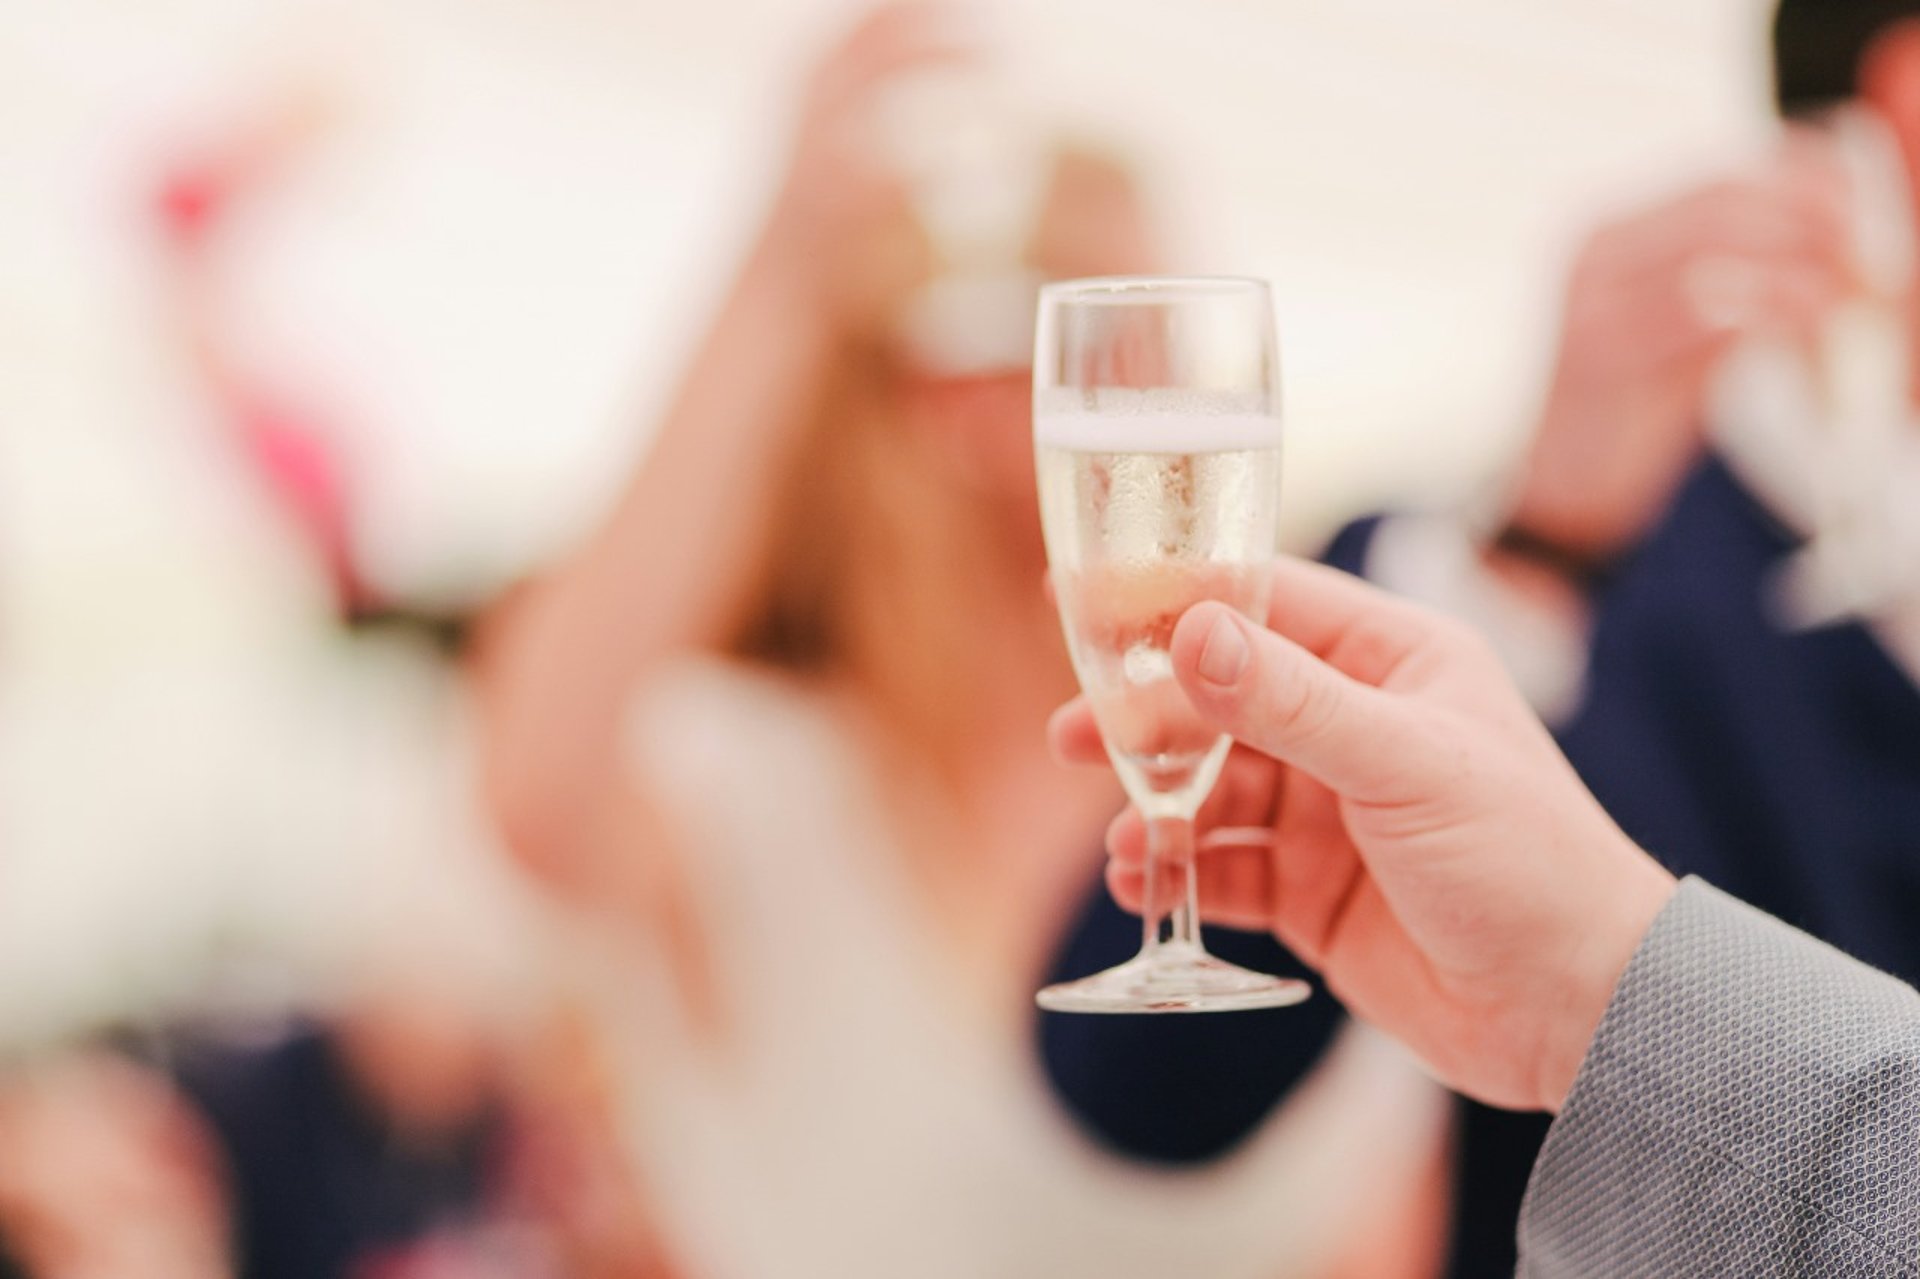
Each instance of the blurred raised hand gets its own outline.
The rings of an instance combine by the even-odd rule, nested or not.
[[[1755,175],[1708,184],[1601,226],[1577,257],[1567,288],[1558,353],[1511,520],[1514,528],[1588,561],[1601,562],[1632,545],[1664,508],[1677,482],[1702,449],[1705,401],[1720,360],[1743,338],[1754,335],[1803,338],[1853,286],[1844,179],[1826,143],[1797,134]]]
[[[872,11],[831,49],[811,73],[798,108],[790,158],[766,228],[765,248],[798,273],[824,308],[840,322],[857,327],[875,322],[931,269],[930,246],[909,205],[907,190],[884,146],[878,119],[885,89],[913,71],[977,58],[978,50],[966,40],[953,10],[935,4],[891,4]]]
[[[778,530],[790,476],[824,413],[844,421],[846,386],[866,366],[852,356],[861,336],[871,335],[930,267],[927,246],[898,177],[890,172],[875,120],[881,87],[909,70],[966,57],[950,9],[899,4],[872,12],[817,63],[798,105],[791,155],[760,236],[745,259],[624,494],[600,527],[576,552],[500,607],[480,631],[475,670],[487,721],[485,767],[490,805],[515,851],[544,874],[582,883],[647,860],[656,839],[638,837],[622,741],[626,701],[665,661],[724,647],[762,597],[782,540]]]

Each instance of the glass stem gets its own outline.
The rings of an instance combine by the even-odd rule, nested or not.
[[[1182,816],[1151,819],[1148,825],[1148,853],[1145,871],[1145,899],[1143,903],[1143,953],[1150,953],[1163,944],[1161,922],[1163,916],[1168,923],[1165,942],[1189,950],[1202,951],[1197,898],[1197,866],[1195,858],[1195,834],[1192,818]],[[1162,902],[1162,867],[1167,867],[1180,887],[1172,900]]]

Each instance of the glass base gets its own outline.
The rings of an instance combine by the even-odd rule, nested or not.
[[[1055,1012],[1096,1013],[1226,1012],[1290,1006],[1308,999],[1312,988],[1305,982],[1251,971],[1215,958],[1189,943],[1165,942],[1123,964],[1082,979],[1046,987],[1035,996],[1040,1007]]]

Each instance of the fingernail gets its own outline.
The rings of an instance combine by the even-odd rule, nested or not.
[[[1197,670],[1202,679],[1215,685],[1228,686],[1237,683],[1246,668],[1250,652],[1249,645],[1235,617],[1225,608],[1218,613],[1205,641],[1197,663]]]

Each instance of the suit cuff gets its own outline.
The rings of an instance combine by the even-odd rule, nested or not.
[[[1913,1143],[1873,1129],[1879,1122],[1910,1123],[1920,1096],[1920,996],[1906,987],[1692,877],[1684,881],[1652,926],[1622,977],[1531,1178],[1519,1223],[1520,1275],[1532,1279],[1603,1275],[1747,1273],[1909,1273],[1911,1240],[1920,1237],[1920,1195],[1888,1195],[1887,1185],[1912,1178]]]

